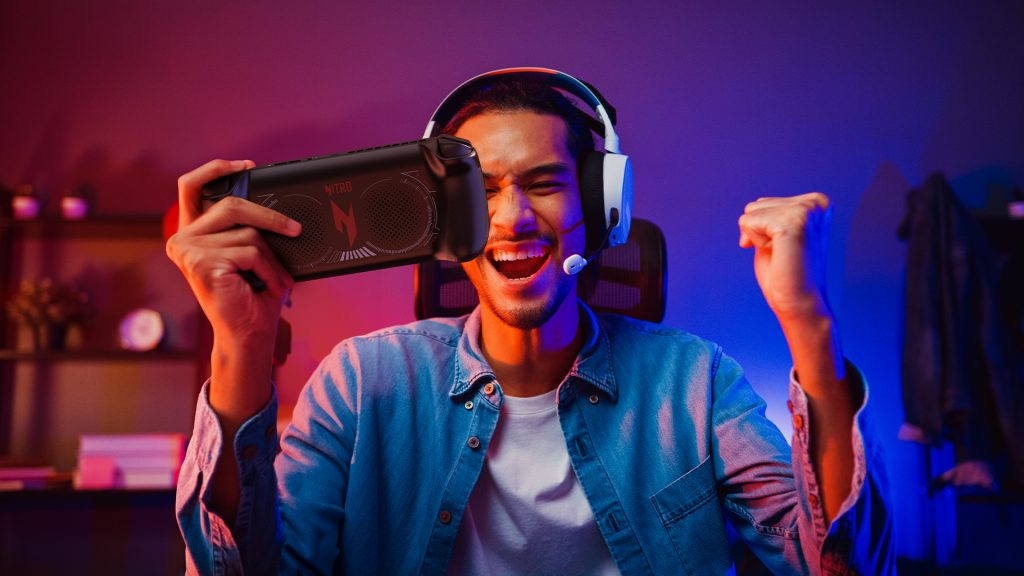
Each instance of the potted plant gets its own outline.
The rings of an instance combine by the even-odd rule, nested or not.
[[[46,277],[37,279],[27,279],[22,281],[18,291],[7,304],[8,312],[14,320],[30,329],[34,349],[38,351],[45,349],[58,350],[63,348],[68,326],[82,321],[88,310],[88,295],[69,284]]]

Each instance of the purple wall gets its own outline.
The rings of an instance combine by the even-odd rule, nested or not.
[[[671,292],[666,323],[715,339],[744,364],[759,391],[769,399],[770,415],[788,430],[784,396],[789,357],[780,331],[758,292],[749,254],[737,248],[736,220],[746,202],[760,196],[825,191],[836,204],[831,274],[834,305],[844,323],[847,352],[870,376],[897,493],[901,549],[910,556],[922,555],[928,543],[920,527],[919,451],[894,440],[900,421],[898,342],[903,247],[893,238],[907,188],[936,169],[956,178],[993,165],[1009,179],[1024,183],[1024,12],[1017,3],[880,3],[875,7],[826,7],[810,2],[784,10],[771,3],[731,7],[663,2],[523,2],[498,8],[490,2],[415,3],[404,9],[371,2],[355,8],[329,2],[279,3],[122,2],[70,3],[43,1],[0,4],[0,127],[0,185],[31,183],[54,194],[85,180],[98,189],[97,213],[160,213],[175,200],[175,176],[212,157],[250,158],[260,163],[418,138],[436,103],[457,83],[482,70],[532,64],[562,69],[595,83],[619,109],[624,148],[632,154],[637,172],[636,214],[660,224],[669,242]],[[412,319],[411,270],[399,269],[300,285],[294,292],[294,353],[279,375],[284,402],[292,401],[311,369],[339,338]],[[321,322],[325,311],[338,320]]]

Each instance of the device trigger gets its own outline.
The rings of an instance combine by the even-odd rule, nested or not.
[[[267,284],[251,270],[240,270],[239,273],[242,277],[251,287],[254,293],[258,294],[267,290]]]

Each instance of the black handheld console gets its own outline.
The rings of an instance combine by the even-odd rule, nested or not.
[[[482,251],[487,239],[488,219],[485,189],[476,151],[468,141],[445,135],[422,140],[346,153],[271,164],[222,177],[207,184],[201,192],[205,207],[228,196],[240,197],[281,212],[302,224],[302,232],[296,239],[265,231],[264,239],[295,280],[306,280],[412,263],[432,258],[455,261],[471,260]],[[247,278],[258,291],[259,282],[250,272]]]

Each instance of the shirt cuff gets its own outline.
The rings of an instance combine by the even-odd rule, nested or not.
[[[276,386],[272,385],[272,394],[266,405],[241,426],[233,441],[243,493],[258,470],[272,466],[279,449],[276,424],[277,406]],[[189,444],[186,459],[191,459],[201,473],[200,499],[208,506],[211,495],[210,482],[223,448],[223,431],[218,418],[209,402],[209,379],[202,387],[197,403],[192,439]]]
[[[810,505],[810,512],[820,536],[824,536],[827,530],[824,521],[823,503],[821,499],[818,479],[815,473],[809,449],[810,429],[813,424],[809,416],[808,401],[806,394],[797,379],[795,368],[790,371],[789,397],[788,408],[792,415],[794,456],[801,466],[806,484],[805,502]],[[851,433],[854,468],[849,493],[832,522],[836,520],[852,508],[860,496],[864,484],[867,467],[867,451],[865,447],[864,430],[868,430],[868,413],[865,409],[868,403],[869,391],[867,383],[860,370],[847,359],[845,365],[850,388],[855,403],[859,400],[853,419]]]

